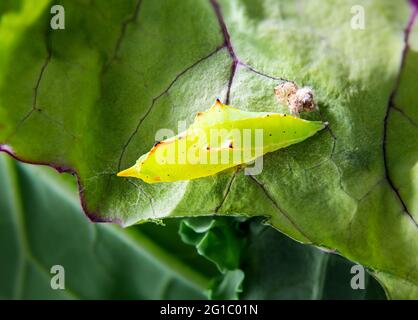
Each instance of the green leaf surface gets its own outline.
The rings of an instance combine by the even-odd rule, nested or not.
[[[327,253],[312,246],[302,245],[292,240],[270,227],[261,225],[257,220],[227,219],[218,217],[213,219],[203,218],[188,219],[183,221],[180,229],[180,233],[184,241],[195,246],[199,253],[215,263],[224,274],[213,281],[209,293],[211,297],[221,299],[298,299],[385,299],[385,293],[377,281],[367,273],[364,274],[364,289],[352,289],[351,282],[357,272],[352,270],[354,264],[335,254]],[[224,241],[226,237],[236,241]]]
[[[85,218],[73,190],[69,191],[57,184],[49,170],[19,164],[2,154],[0,163],[0,299],[205,299],[204,291],[209,284],[210,279],[216,274],[202,261],[198,259],[190,260],[193,252],[182,246],[182,254],[172,255],[173,249],[152,240],[139,226],[125,230],[117,226],[89,223]],[[65,290],[52,290],[50,283],[53,276],[50,268],[55,265],[62,265],[65,271]],[[176,232],[169,228],[154,227],[154,233],[165,235],[176,236]],[[178,237],[177,243],[181,243]]]
[[[85,208],[92,219],[99,221],[115,221],[127,226],[140,221],[170,217],[222,214],[226,215],[265,216],[271,224],[296,240],[328,248],[373,269],[391,298],[418,298],[418,245],[416,112],[417,50],[412,44],[416,30],[410,34],[411,44],[405,51],[404,33],[411,11],[406,1],[376,0],[306,1],[218,1],[194,0],[180,1],[57,1],[66,9],[66,30],[51,30],[49,26],[51,1],[5,1],[0,8],[0,141],[2,148],[27,161],[47,163],[76,172],[80,180]],[[272,90],[278,76],[314,88],[320,112],[313,113],[310,118],[329,122],[329,129],[304,142],[265,156],[263,173],[249,178],[242,172],[221,174],[196,181],[149,185],[137,180],[120,179],[114,175],[118,170],[129,166],[152,146],[158,129],[165,128],[177,131],[178,121],[191,122],[196,112],[206,110],[217,97],[234,106],[253,111],[278,111]],[[350,25],[353,5],[363,5],[366,15],[365,30],[353,30]]]
[[[247,223],[240,219],[195,219],[183,221],[180,232],[184,240],[199,236],[201,240],[192,243],[198,247],[200,254],[218,264],[221,275],[202,258],[197,257],[194,248],[182,244],[177,234],[178,224],[177,219],[169,220],[166,225],[145,224],[124,229],[116,226],[89,223],[84,217],[75,196],[74,179],[68,175],[59,175],[51,169],[20,164],[3,155],[0,159],[0,238],[2,244],[0,258],[0,299],[176,299],[204,298],[206,292],[213,299],[234,299],[239,297],[255,299],[320,298],[311,294],[317,278],[322,279],[322,275],[316,270],[319,259],[316,254],[326,255],[315,249],[298,244],[270,228],[264,227],[257,222]],[[333,269],[333,273],[326,271],[334,290],[327,290],[327,298],[382,298],[382,291],[376,290],[380,295],[370,294],[370,285],[364,290],[350,290],[350,264],[345,263],[346,268]],[[52,275],[49,268],[57,264],[62,265],[66,272],[66,290],[52,290],[50,286]]]

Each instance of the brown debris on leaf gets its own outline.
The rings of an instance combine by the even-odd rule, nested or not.
[[[274,91],[279,103],[287,105],[291,114],[294,115],[299,115],[300,112],[310,112],[314,110],[316,106],[314,100],[313,92],[311,88],[307,87],[299,88],[294,82],[290,81],[286,81],[281,83],[275,87]]]

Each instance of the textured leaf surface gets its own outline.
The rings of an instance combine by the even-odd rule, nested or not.
[[[271,229],[266,230],[254,223],[249,230],[247,224],[240,224],[238,220],[191,220],[188,224],[193,229],[182,230],[182,236],[201,235],[199,250],[200,254],[218,263],[225,274],[221,275],[201,258],[197,258],[191,246],[182,246],[177,233],[178,224],[173,220],[162,226],[147,224],[131,227],[125,230],[114,226],[89,224],[85,219],[75,196],[75,189],[64,186],[66,175],[57,180],[57,174],[51,170],[18,164],[7,157],[0,155],[0,201],[0,240],[3,245],[0,256],[1,261],[0,298],[29,299],[163,299],[204,298],[210,283],[210,297],[221,299],[236,298],[241,291],[245,272],[245,290],[240,297],[257,299],[306,298],[320,298],[311,294],[311,286],[321,284],[321,273],[315,272],[318,261],[316,252],[321,255],[319,251],[296,243]],[[327,298],[376,298],[383,297],[370,292],[370,284],[367,291],[350,289],[349,263],[346,268],[341,268],[331,274],[327,269],[327,276],[333,276],[331,283],[336,290],[327,290]],[[50,286],[51,277],[50,268],[56,264],[64,266],[66,273],[66,291],[52,290]]]
[[[26,165],[19,165],[8,157],[1,155],[0,163],[0,299],[201,299],[205,298],[204,291],[209,283],[208,267],[185,258],[190,251],[182,249],[182,253],[174,257],[171,253],[174,248],[168,248],[153,240],[139,227],[130,228],[128,232],[117,226],[109,225],[91,224],[84,218],[80,205],[74,196],[75,192],[70,192],[56,183],[46,171]],[[49,272],[53,265],[62,265],[65,270],[65,290],[52,290],[50,284],[53,275]],[[176,236],[176,231],[172,232],[167,228],[159,228],[158,232],[163,239],[165,235]]]
[[[243,0],[221,1],[219,8],[215,1],[60,1],[66,9],[66,30],[51,31],[49,27],[49,0],[39,1],[6,1],[0,8],[0,141],[5,149],[28,161],[45,162],[76,171],[81,183],[85,208],[93,220],[116,221],[126,225],[140,221],[167,217],[221,214],[253,216],[262,214],[275,227],[297,240],[327,247],[374,270],[392,298],[418,298],[418,264],[416,136],[416,44],[405,51],[404,29],[408,22],[410,11],[406,1],[249,1]],[[191,122],[196,112],[204,110],[218,97],[231,104],[252,111],[278,111],[273,95],[274,77],[283,77],[315,88],[320,111],[310,117],[330,122],[329,129],[302,143],[265,157],[263,174],[251,178],[241,173],[219,175],[195,181],[151,186],[115,177],[116,171],[132,163],[153,145],[155,132],[161,128],[177,129],[178,120]],[[350,29],[351,7],[360,3],[366,11],[366,27],[363,31]]]
[[[286,237],[269,226],[262,226],[257,220],[227,219],[218,217],[213,219],[205,217],[183,220],[180,230],[180,234],[185,242],[195,245],[199,253],[215,263],[225,275],[212,282],[210,293],[213,298],[270,299],[385,299],[385,293],[377,282],[369,275],[365,273],[365,290],[353,290],[351,286],[351,280],[354,275],[350,272],[353,264],[338,255],[327,253],[311,246],[302,245]]]

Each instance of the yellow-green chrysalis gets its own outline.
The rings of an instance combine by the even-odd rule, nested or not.
[[[173,137],[157,143],[152,147],[150,151],[139,158],[134,166],[118,173],[118,176],[139,178],[148,183],[169,182],[194,179],[213,175],[226,169],[250,162],[265,154],[305,140],[324,128],[326,124],[319,121],[308,121],[289,115],[265,112],[252,112],[244,111],[228,106],[217,100],[213,106],[207,111],[198,113],[192,125],[185,131]]]

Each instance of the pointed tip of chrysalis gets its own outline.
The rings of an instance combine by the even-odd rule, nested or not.
[[[320,131],[325,129],[329,126],[329,122],[327,121],[323,122],[319,121],[318,122],[317,121],[318,125],[317,131]]]
[[[219,98],[217,98],[215,102],[216,105],[223,105],[223,104]]]
[[[117,174],[118,177],[136,177],[137,175],[136,169],[135,166],[133,166],[129,168],[121,171],[118,173]]]

